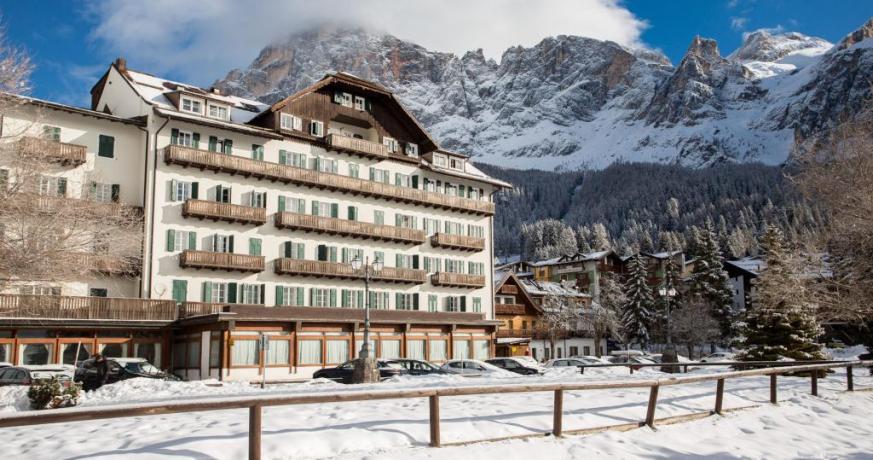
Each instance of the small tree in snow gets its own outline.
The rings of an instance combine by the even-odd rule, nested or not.
[[[616,281],[611,274],[605,273],[600,280],[599,295],[582,317],[582,321],[587,328],[591,330],[595,341],[595,356],[601,356],[600,344],[604,338],[611,334],[618,335],[621,328],[620,311],[625,302],[625,298],[621,284]]]
[[[672,312],[674,341],[685,346],[689,357],[693,360],[695,347],[700,347],[715,340],[719,337],[719,324],[712,316],[708,303],[698,296],[683,296],[674,304],[675,308]]]
[[[630,343],[637,342],[645,349],[649,340],[649,329],[653,316],[654,303],[652,293],[647,281],[647,273],[645,264],[641,256],[637,254],[629,261],[629,276],[625,286],[625,300],[621,314],[621,322],[626,340]]]
[[[711,221],[707,220],[704,228],[699,231],[699,239],[697,243],[698,257],[695,262],[692,277],[691,292],[709,303],[713,315],[719,323],[720,335],[722,342],[730,345],[737,335],[737,327],[735,315],[732,306],[732,294],[727,273],[723,269],[719,246],[719,242]]]
[[[739,354],[738,359],[749,361],[759,360],[770,361],[785,357],[797,360],[812,360],[825,359],[817,340],[822,331],[816,320],[814,308],[807,300],[804,283],[797,275],[800,269],[785,249],[782,233],[776,226],[768,225],[760,245],[766,256],[767,267],[754,282],[756,288],[752,304],[745,314],[743,352]]]

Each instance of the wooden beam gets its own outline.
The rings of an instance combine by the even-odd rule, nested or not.
[[[847,391],[854,391],[853,372],[853,366],[849,365],[848,367],[847,365]]]
[[[770,400],[771,404],[777,404],[777,374],[770,374]]]
[[[440,447],[441,444],[440,439],[440,425],[439,402],[439,396],[435,395],[431,395],[429,398],[429,416],[430,438],[430,447]]]
[[[725,380],[720,378],[717,382],[716,396],[715,409],[715,414],[722,415],[724,388]]]
[[[261,456],[261,421],[262,407],[259,405],[249,407],[249,437],[248,456],[249,460],[260,460]]]
[[[562,426],[563,404],[563,390],[559,389],[554,391],[553,423],[553,427],[552,434],[557,437],[562,436]]]
[[[814,370],[810,373],[811,379],[811,394],[814,396],[818,396],[818,371]]]
[[[647,412],[645,423],[647,425],[651,428],[654,428],[655,418],[655,412],[656,408],[659,389],[659,385],[656,384],[651,386],[649,399],[648,403]]]

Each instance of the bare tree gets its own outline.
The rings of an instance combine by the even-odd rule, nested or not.
[[[565,337],[578,326],[581,318],[580,313],[580,305],[571,297],[554,294],[550,294],[544,298],[542,306],[543,312],[541,321],[538,323],[540,331],[548,337],[553,353],[553,358],[555,355],[556,345],[558,340]]]
[[[607,336],[617,336],[621,327],[620,314],[621,307],[626,301],[621,284],[613,278],[612,274],[603,274],[600,282],[599,297],[582,315],[581,320],[587,329],[591,329],[595,344],[595,355],[601,357],[600,343]]]
[[[676,342],[685,345],[689,358],[693,359],[695,347],[701,349],[706,344],[716,340],[719,336],[719,322],[712,316],[709,303],[698,296],[683,297],[676,306],[673,312],[673,333]]]
[[[0,291],[22,282],[48,283],[65,281],[85,277],[131,274],[139,270],[142,247],[142,218],[140,210],[108,200],[101,202],[95,199],[87,173],[69,173],[69,148],[54,139],[46,139],[43,124],[44,114],[40,104],[25,95],[32,66],[26,52],[9,44],[0,29],[0,91],[0,114],[3,118],[3,129],[0,138]]]

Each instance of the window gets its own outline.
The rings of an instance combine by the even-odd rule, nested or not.
[[[468,225],[467,230],[467,235],[471,237],[484,238],[484,227],[475,225]]]
[[[430,340],[429,343],[429,361],[445,361],[447,356],[447,340]]]
[[[167,232],[167,251],[172,252],[186,250],[196,250],[196,243],[197,241],[196,232],[168,229]]]
[[[485,360],[489,358],[490,352],[490,344],[488,340],[473,340],[473,352],[474,354],[473,358],[479,360]]]
[[[436,295],[428,295],[428,311],[431,312],[436,312],[438,309],[438,300]]]
[[[397,268],[417,268],[418,262],[418,255],[396,254],[396,264],[395,264]]]
[[[289,258],[296,259],[300,260],[305,259],[305,244],[297,242],[289,242],[284,243],[283,251],[284,253],[284,257]]]
[[[99,135],[98,156],[108,158],[114,158],[114,137],[105,135]]]
[[[290,344],[289,340],[280,339],[274,340],[271,338],[267,344],[266,356],[265,357],[266,365],[289,365],[290,349]]]
[[[91,199],[97,202],[106,203],[117,201],[118,197],[118,185],[110,184],[103,184],[95,182],[91,182]]]
[[[384,211],[383,211],[378,210],[374,211],[374,223],[378,225],[384,225]]]
[[[172,285],[172,296],[173,300],[175,300],[177,304],[180,304],[187,301],[187,280],[173,280]]]
[[[363,262],[364,258],[363,249],[342,248],[341,255],[341,263],[348,263],[352,260],[357,258]]]
[[[419,152],[418,145],[414,143],[410,143],[408,142],[405,146],[405,154],[408,156],[414,157],[418,157],[419,156]]]
[[[43,196],[66,196],[67,180],[66,178],[60,177],[40,176],[40,185],[39,194]]]
[[[61,295],[61,287],[47,286],[28,285],[26,286],[21,286],[19,290],[22,295],[54,295],[56,296]]]
[[[227,235],[215,234],[212,238],[212,252],[229,253],[233,252],[233,235]]]
[[[311,202],[311,214],[316,216],[338,218],[338,203],[332,203],[313,200]]]
[[[187,182],[171,180],[169,189],[170,193],[170,201],[185,201],[189,199],[197,199],[198,182]]]
[[[215,201],[222,203],[231,203],[232,189],[229,187],[225,187],[218,184],[215,188]]]
[[[304,199],[291,197],[280,196],[278,199],[278,211],[283,212],[285,211],[303,214],[305,213],[306,206],[306,202]]]
[[[338,161],[330,159],[317,157],[312,160],[310,169],[316,170],[322,172],[337,174],[338,172]]]
[[[264,288],[264,284],[241,284],[239,287],[241,295],[241,299],[240,302],[244,304],[263,304],[264,302],[263,296]]]
[[[450,296],[445,298],[445,310],[449,312],[466,312],[465,297],[461,296]]]
[[[449,166],[451,169],[462,170],[464,169],[464,162],[462,159],[454,158],[449,158]]]
[[[264,145],[252,144],[252,159],[260,161],[264,161]]]
[[[90,288],[89,291],[89,296],[92,297],[108,297],[108,290],[105,288]]]
[[[262,240],[258,238],[249,238],[249,255],[258,256],[262,256]]]
[[[318,288],[311,288],[311,306],[316,307],[336,307],[336,289]]]
[[[391,153],[396,153],[398,148],[398,144],[396,140],[394,138],[388,137],[383,137],[383,144],[386,148],[387,151]]]
[[[203,283],[203,295],[202,297],[204,302],[219,303],[223,303],[228,302],[228,283],[208,282],[209,281]]]
[[[50,141],[60,142],[61,138],[61,128],[52,126],[43,126],[43,138]]]
[[[434,154],[433,157],[433,163],[437,166],[442,167],[446,167],[447,165],[447,158],[445,155],[439,154]]]
[[[305,154],[294,152],[288,152],[284,150],[279,150],[279,163],[281,164],[290,165],[299,168],[307,168],[307,157]]]
[[[455,359],[469,359],[470,349],[470,345],[468,340],[459,340],[457,339],[453,341],[453,350]]]
[[[431,235],[439,232],[440,226],[440,221],[436,219],[428,218],[423,218],[423,229],[427,235]]]
[[[341,105],[348,107],[353,107],[353,96],[349,93],[338,91],[334,92],[334,102]]]
[[[175,144],[183,146],[193,147],[193,133],[189,132],[179,131],[176,140]]]
[[[364,290],[355,290],[341,289],[341,301],[340,306],[344,308],[364,308]]]
[[[436,257],[429,257],[425,256],[423,259],[423,269],[428,273],[433,273],[441,271],[441,259]]]
[[[385,257],[384,252],[380,251],[374,251],[374,262],[378,260],[379,261],[381,261],[384,265],[385,259],[386,261]]]
[[[285,113],[281,113],[280,118],[280,128],[284,130],[291,130],[302,131],[302,118],[289,114]]]
[[[480,262],[468,262],[468,274],[473,275],[484,275],[484,264]]]
[[[304,297],[304,288],[300,287],[282,286],[276,286],[276,306],[305,306]]]
[[[266,208],[267,192],[251,192],[250,206],[256,208]]]
[[[377,309],[390,309],[389,292],[378,292],[370,291],[370,308]]]
[[[310,135],[317,137],[322,137],[324,134],[324,123],[320,121],[313,120],[310,125]]]
[[[299,340],[299,365],[317,365],[322,363],[322,340]]]
[[[217,105],[210,103],[208,105],[208,116],[212,118],[223,120],[229,120],[229,111],[227,106],[221,105]]]
[[[359,96],[355,96],[354,99],[354,107],[356,110],[363,111],[366,109],[365,99],[364,98]]]
[[[259,362],[258,340],[244,340],[234,339],[231,348],[231,366],[256,366]]]
[[[349,341],[343,339],[339,340],[327,340],[326,343],[327,356],[326,362],[332,364],[339,364],[348,361],[349,357]]]
[[[405,228],[415,229],[417,226],[417,220],[416,216],[407,215],[401,214],[395,214],[395,226]]]
[[[464,260],[445,259],[445,271],[449,273],[464,273]]]
[[[347,216],[348,220],[353,221],[357,221],[358,219],[358,208],[355,206],[348,206],[347,211]]]
[[[410,293],[396,293],[396,303],[395,308],[399,310],[418,310],[418,294]]]
[[[514,304],[516,303],[515,298],[514,296],[495,296],[495,300],[497,304]]]
[[[387,170],[370,167],[370,181],[381,182],[386,184],[390,184],[390,172]]]
[[[199,114],[202,114],[202,105],[201,101],[188,98],[183,96],[181,99],[180,107],[182,111]]]
[[[349,177],[358,178],[359,178],[359,165],[350,163],[348,166],[349,173]]]
[[[473,297],[472,300],[472,306],[473,312],[477,313],[481,313],[482,310],[481,305],[481,298],[479,297]]]
[[[398,173],[395,173],[395,185],[403,187],[412,187],[412,178],[410,175]]]
[[[458,235],[463,235],[463,225],[457,222],[453,222],[445,221],[445,233],[449,234]]]

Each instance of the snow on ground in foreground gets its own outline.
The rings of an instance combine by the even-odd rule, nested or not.
[[[690,423],[660,427],[656,433],[646,428],[624,433],[606,433],[592,436],[498,442],[437,449],[428,448],[428,403],[426,398],[276,407],[266,407],[263,416],[263,458],[393,458],[424,457],[440,459],[477,458],[579,458],[586,457],[641,458],[691,457],[699,454],[730,458],[827,458],[864,457],[873,451],[873,423],[868,422],[873,411],[873,392],[845,393],[845,371],[840,370],[819,381],[820,399],[809,396],[809,378],[780,378],[780,405],[768,406],[768,378],[749,378],[726,381],[725,408],[762,406]],[[0,446],[5,458],[159,458],[164,457],[233,459],[246,457],[248,420],[246,410],[219,411],[101,420],[0,430]],[[440,399],[442,441],[448,443],[550,431],[552,419],[552,392],[445,397]],[[641,421],[644,417],[648,388],[566,392],[564,398],[564,430]],[[193,400],[224,395],[264,394],[259,388],[236,384],[214,387],[202,382],[165,382],[134,380],[105,387],[82,400],[85,407],[177,399]],[[656,370],[617,375],[614,368],[578,375],[552,373],[541,377],[487,378],[439,377],[399,379],[370,388],[391,389],[443,386],[648,378],[662,376]],[[657,416],[662,417],[708,410],[714,405],[715,381],[661,388]],[[368,387],[318,383],[271,386],[265,392],[275,394],[359,391]],[[855,372],[857,387],[873,387],[873,378],[859,370]]]

